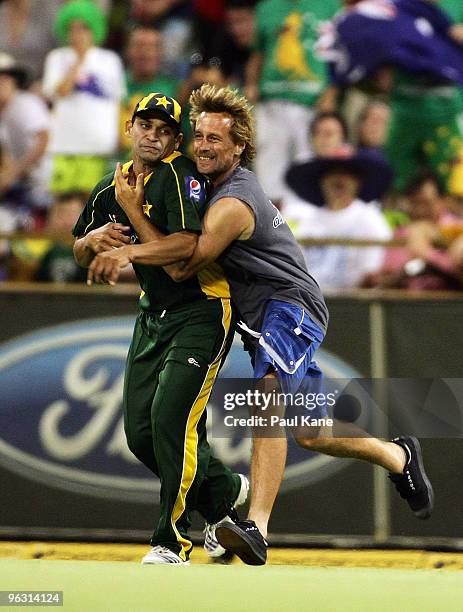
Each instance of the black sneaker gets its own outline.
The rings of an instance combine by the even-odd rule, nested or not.
[[[229,512],[233,522],[225,521],[220,523],[216,526],[215,533],[218,541],[226,550],[234,553],[245,563],[249,565],[265,565],[267,558],[267,549],[268,545],[253,520],[239,520],[236,512]]]
[[[422,519],[428,519],[431,515],[434,504],[434,494],[432,486],[427,476],[424,468],[421,449],[419,441],[413,437],[398,437],[391,441],[403,448],[407,456],[407,460],[402,474],[389,473],[389,478],[394,484],[401,497],[406,499],[411,509],[417,518]]]

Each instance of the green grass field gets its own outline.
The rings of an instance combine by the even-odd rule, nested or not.
[[[463,575],[461,571],[346,568],[318,568],[291,566],[248,567],[243,565],[221,566],[208,565],[172,566],[144,566],[129,562],[21,560],[1,559],[0,564],[0,590],[60,590],[64,592],[64,610],[71,612],[104,612],[185,611],[244,612],[251,611],[274,612],[308,610],[316,612],[458,612],[463,612]]]

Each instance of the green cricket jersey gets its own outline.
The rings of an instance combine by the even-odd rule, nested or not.
[[[254,49],[263,53],[264,61],[260,81],[260,95],[263,100],[276,99],[284,99],[308,106],[312,106],[327,84],[326,64],[317,58],[314,51],[314,45],[320,34],[319,28],[322,22],[331,20],[340,7],[339,0],[264,0],[257,5],[256,14],[256,32]]]
[[[192,161],[177,151],[156,164],[152,173],[145,178],[145,202],[142,208],[152,224],[165,234],[187,231],[199,233],[201,229],[201,219],[205,211],[205,183]],[[158,266],[135,264],[134,268],[142,289],[140,304],[141,309],[150,312],[157,312],[201,299],[222,298],[230,298],[229,286],[219,265],[214,263],[203,270],[194,277],[180,283],[174,282],[164,270]],[[112,173],[107,175],[97,184],[73,230],[73,235],[79,237],[109,222],[115,222],[130,226],[128,217],[116,201],[114,175]],[[123,172],[127,172],[133,162],[131,161],[123,166]],[[131,239],[136,243],[138,239],[133,230]]]

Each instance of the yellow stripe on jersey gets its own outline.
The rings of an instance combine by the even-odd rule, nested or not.
[[[231,297],[229,284],[226,278],[222,268],[218,263],[213,262],[196,274],[202,291],[210,298],[229,298]]]
[[[171,524],[178,542],[181,546],[180,556],[182,560],[186,560],[187,554],[192,549],[192,544],[179,533],[176,524],[186,509],[186,497],[194,481],[197,470],[197,458],[198,442],[197,425],[205,409],[223,357],[231,325],[232,313],[230,300],[221,300],[223,310],[222,323],[224,330],[224,339],[217,357],[209,367],[205,379],[192,407],[187,421],[184,445],[184,460],[180,486],[171,516]]]
[[[90,228],[94,221],[95,207],[95,203],[99,195],[109,188],[113,187],[114,183],[111,183],[113,184],[107,186],[98,192],[95,196],[92,202],[92,214],[91,219],[89,223],[85,228],[84,230],[84,234],[85,236],[87,232],[89,228]]]
[[[178,157],[182,155],[180,152],[175,152],[162,160],[164,163],[169,164],[174,174],[176,181],[179,200],[181,212],[182,229],[186,229],[185,222],[184,208],[182,195],[181,192],[180,185],[177,173],[171,162]]]

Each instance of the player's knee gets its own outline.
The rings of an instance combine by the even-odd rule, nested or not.
[[[129,449],[136,458],[153,471],[153,467],[155,464],[153,445],[151,436],[133,435],[126,429],[125,429],[127,444]]]

